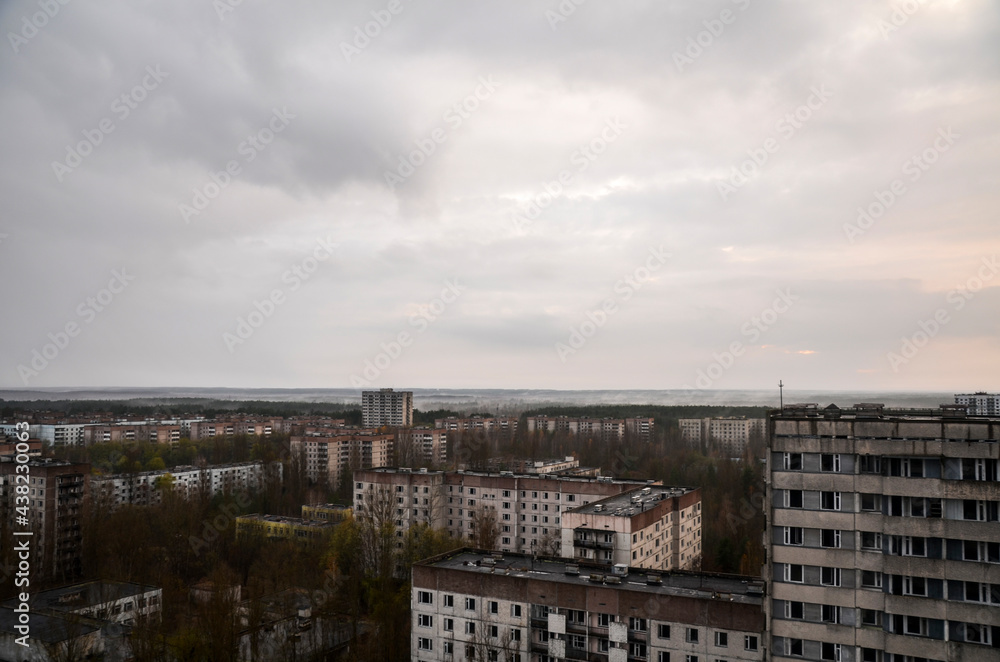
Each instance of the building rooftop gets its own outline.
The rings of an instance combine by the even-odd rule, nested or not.
[[[67,618],[56,614],[42,614],[32,610],[30,618],[30,637],[50,645],[72,639],[89,634],[100,628],[100,622],[76,617]],[[0,632],[11,634],[16,633],[15,626],[19,624],[19,614],[14,612],[13,607],[0,607]]]
[[[633,490],[604,498],[594,502],[567,511],[586,514],[597,513],[610,516],[631,517],[653,506],[658,502],[668,498],[680,496],[692,492],[696,488],[649,485],[639,490]]]
[[[499,470],[439,470],[381,467],[375,467],[361,470],[354,473],[404,473],[438,475],[451,474],[487,477],[513,477],[538,480],[555,480],[577,482],[601,482],[642,486],[653,484],[653,480],[621,478],[616,478],[609,476],[593,476],[571,475],[560,473],[550,473],[546,474],[534,473],[516,473],[511,471]]]
[[[140,595],[144,593],[159,590],[157,587],[126,582],[103,581],[91,581],[33,593],[30,603],[32,612],[45,609],[66,612],[72,612],[76,610]],[[1,606],[15,608],[19,602],[13,598],[3,602]]]
[[[782,409],[775,409],[769,413],[775,418],[807,419],[876,420],[952,421],[967,419],[980,422],[989,421],[1000,422],[1000,418],[995,416],[968,414],[965,405],[943,404],[936,409],[924,408],[906,408],[888,407],[880,403],[859,403],[849,407],[842,408],[832,404],[822,408],[816,403],[796,403],[784,405]]]
[[[662,595],[724,600],[761,606],[763,600],[764,582],[760,578],[681,571],[660,572],[641,569],[573,562],[569,560],[510,553],[487,552],[468,548],[459,550],[425,560],[417,565],[481,574],[500,574],[543,581],[588,585],[613,585],[619,589]]]
[[[237,516],[237,520],[247,520],[291,525],[294,526],[308,526],[318,528],[332,528],[336,526],[336,523],[325,520],[315,520],[284,516],[261,514],[247,514]]]

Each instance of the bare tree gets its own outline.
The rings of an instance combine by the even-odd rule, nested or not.
[[[396,542],[394,516],[396,505],[392,490],[387,486],[380,486],[366,493],[363,508],[356,515],[361,543],[363,567],[366,575],[386,580],[391,577],[395,568],[395,546]]]
[[[513,638],[512,628],[502,626],[487,614],[482,620],[476,623],[476,630],[469,645],[474,653],[474,660],[488,662],[511,662],[518,651],[518,644]]]
[[[476,547],[486,550],[496,550],[500,529],[496,508],[479,502],[473,509],[470,525],[472,529],[473,541]]]
[[[538,548],[538,554],[545,556],[560,556],[562,547],[561,530],[558,528],[553,528],[549,533],[544,535],[539,541]]]

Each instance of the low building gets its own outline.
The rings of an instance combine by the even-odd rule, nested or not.
[[[249,514],[236,516],[236,537],[253,536],[263,536],[269,538],[278,538],[289,539],[311,544],[320,542],[335,529],[336,523],[324,520],[316,520],[261,514]]]
[[[581,660],[683,662],[726,660],[736,662],[764,660],[763,582],[747,577],[678,572],[663,574],[620,566],[613,568],[519,554],[499,554],[465,549],[435,557],[414,565],[412,573],[411,610],[412,659],[427,662],[461,660]]]
[[[351,516],[352,511],[350,506],[326,503],[328,504],[310,504],[302,506],[302,518],[308,520],[318,520],[332,522],[339,522]]]
[[[106,581],[90,581],[32,593],[29,603],[32,613],[76,615],[129,626],[142,618],[159,618],[162,605],[162,588],[126,582]],[[17,606],[17,599],[4,601],[3,606],[13,608]]]
[[[562,556],[587,561],[661,570],[700,570],[702,517],[700,489],[652,486],[642,488],[596,501],[564,512],[562,519]]]

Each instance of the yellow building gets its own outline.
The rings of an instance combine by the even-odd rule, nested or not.
[[[260,514],[248,514],[236,517],[236,529],[237,537],[246,536],[263,536],[269,538],[281,538],[292,539],[308,543],[319,542],[335,528],[336,524],[330,521],[316,520]]]

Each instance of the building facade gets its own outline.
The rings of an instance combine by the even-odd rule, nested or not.
[[[506,662],[545,662],[567,660],[677,662],[745,662],[765,660],[761,581],[750,578],[674,572],[666,575],[622,567],[610,568],[517,554],[492,554],[466,549],[423,561],[413,566],[411,600],[411,660],[426,661],[502,660]]]
[[[563,516],[566,511],[611,496],[651,485],[646,481],[615,479],[608,477],[589,477],[461,471],[439,471],[395,469],[377,469],[354,472],[354,512],[360,516],[367,509],[377,508],[381,513],[391,508],[399,539],[410,526],[420,523],[447,530],[454,537],[469,541],[477,539],[475,524],[486,508],[494,514],[497,527],[496,549],[507,552],[535,552],[555,556],[561,553],[563,536]]]
[[[847,409],[789,404],[769,418],[767,567],[764,576],[771,583],[766,607],[770,621],[771,653],[774,660],[827,660],[845,662],[902,662],[1000,659],[1000,483],[998,479],[1000,419],[966,418],[964,411],[952,409],[887,411],[881,405],[860,405]]]
[[[82,507],[90,492],[90,465],[85,463],[73,463],[47,458],[33,458],[28,460],[27,486],[29,490],[28,521],[35,534],[31,544],[34,556],[31,565],[33,577],[62,580],[78,577],[82,570],[81,562],[82,544],[81,529]],[[17,486],[25,484],[18,479],[17,462],[0,462],[0,496],[10,524],[14,525]],[[15,528],[24,530],[22,524]]]
[[[396,431],[396,463],[400,465],[442,467],[448,462],[448,444],[447,431],[440,428],[421,428],[403,428]]]
[[[391,434],[379,434],[373,430],[350,430],[336,436],[316,435],[292,436],[290,442],[290,451],[293,457],[303,459],[307,476],[312,481],[318,483],[325,482],[332,486],[338,486],[342,477],[347,471],[388,466],[394,463],[395,453],[395,436]]]
[[[384,426],[399,427],[413,426],[413,393],[409,391],[395,391],[390,388],[374,391],[362,391],[362,406],[363,426],[368,427],[380,427]]]
[[[978,392],[971,394],[955,394],[955,404],[964,405],[967,409],[968,415],[996,416],[1000,416],[1000,394],[992,394],[984,392]]]
[[[265,487],[268,480],[281,481],[283,468],[280,462],[274,462],[268,465],[256,462],[238,463],[200,467],[182,466],[164,470],[91,477],[91,492],[101,505],[114,508],[125,505],[152,505],[161,503],[164,486],[169,485],[171,490],[185,499],[192,499],[202,495],[210,497],[220,494],[229,494],[260,491]]]
[[[526,424],[528,433],[541,432],[563,432],[579,436],[588,436],[605,440],[625,440],[626,434],[637,440],[652,441],[654,429],[654,422],[652,418],[637,418],[619,419],[538,415],[527,417]]]
[[[497,417],[473,417],[465,418],[451,417],[435,420],[435,427],[451,432],[473,431],[511,433],[517,431],[518,417]]]
[[[567,511],[562,515],[561,556],[586,561],[660,570],[701,570],[701,500],[700,489],[648,486],[596,501]]]
[[[764,438],[766,423],[765,419],[750,419],[743,417],[720,417],[718,418],[688,419],[679,419],[678,422],[682,440],[690,446],[709,444],[733,456],[740,456],[745,452],[747,444],[756,438]]]

